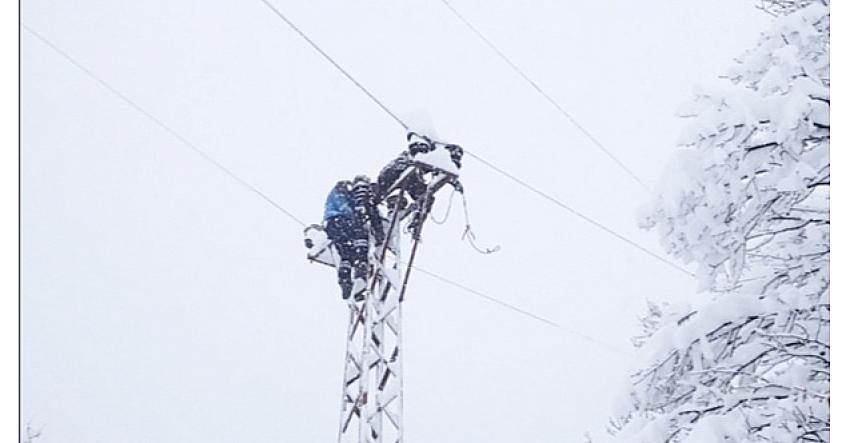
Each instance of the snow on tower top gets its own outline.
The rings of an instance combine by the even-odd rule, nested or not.
[[[426,164],[445,171],[457,175],[459,175],[460,168],[452,161],[449,151],[443,146],[440,147],[430,152],[418,154],[414,156],[414,161]]]

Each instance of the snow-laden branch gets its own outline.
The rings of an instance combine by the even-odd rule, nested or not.
[[[640,320],[645,332],[634,341],[644,352],[641,368],[632,375],[625,403],[611,421],[612,432],[621,440],[638,442],[731,441],[829,441],[830,364],[830,219],[829,214],[830,154],[829,4],[822,1],[762,1],[759,6],[777,16],[771,30],[763,34],[757,46],[743,54],[725,77],[725,86],[698,92],[693,102],[679,112],[689,120],[681,140],[682,148],[669,169],[657,200],[642,214],[641,226],[656,229],[667,252],[683,261],[697,263],[701,292],[692,305],[678,307],[650,304],[648,314]]]

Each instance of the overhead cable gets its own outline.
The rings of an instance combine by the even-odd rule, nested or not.
[[[279,204],[230,170],[219,163],[170,127],[140,106],[124,94],[117,90],[79,62],[39,33],[22,22],[22,27],[79,69],[92,79],[126,103],[155,123],[164,130],[192,149],[221,170],[260,196],[268,203],[302,227],[307,225],[302,221]],[[468,292],[478,295],[482,295],[482,293],[422,268],[416,268],[417,271],[428,275]],[[553,326],[559,327],[559,325],[501,301],[491,296],[483,296],[493,302],[523,313]]]
[[[691,272],[642,246],[587,216],[575,209],[527,183],[526,181],[519,179],[469,150],[465,148],[465,152],[480,162],[540,196],[608,233],[647,254],[668,265],[672,266],[678,270],[694,277]],[[266,0],[260,0],[291,28],[302,37],[328,61],[359,88],[404,129],[408,130],[409,126],[402,120],[335,61],[278,9]]]
[[[477,296],[533,319],[563,330],[570,334],[575,335],[587,341],[601,346],[607,350],[617,354],[626,355],[626,351],[592,337],[573,329],[564,327],[561,325],[545,318],[490,296],[482,292],[469,288],[451,280],[428,271],[414,265],[412,268],[418,271],[433,278]]]
[[[521,69],[502,51],[446,0],[440,0],[466,27],[474,33],[516,73],[521,77],[535,90],[543,97],[563,116],[595,145],[599,149],[604,153],[637,183],[647,191],[651,191],[650,187],[605,146],[579,122],[557,101],[548,93],[544,90]]]
[[[110,92],[174,137],[181,143],[212,164],[236,181],[250,190],[274,207],[280,212],[302,226],[306,226],[306,223],[284,208],[267,195],[229,169],[196,145],[125,95],[95,74],[89,69],[28,25],[21,23],[22,27],[79,69]]]
[[[282,20],[286,23],[310,45],[340,72],[347,78],[401,126],[406,130],[409,130],[408,125],[379,100],[366,88],[359,82],[321,48],[273,5],[266,0],[260,0],[273,12]]]

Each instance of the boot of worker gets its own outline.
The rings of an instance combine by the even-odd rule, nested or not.
[[[343,300],[348,300],[351,296],[352,291],[353,289],[353,285],[352,281],[348,280],[349,281],[340,281],[340,285],[342,297]]]
[[[345,261],[341,261],[338,267],[338,282],[342,292],[342,296],[343,300],[347,300],[351,295],[353,287],[353,283],[351,277],[351,266],[349,262]]]

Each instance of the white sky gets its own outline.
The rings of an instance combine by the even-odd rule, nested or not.
[[[305,261],[300,227],[164,132],[26,32],[22,33],[22,420],[45,426],[43,442],[324,442],[336,438],[346,315],[332,271]],[[598,431],[606,422],[613,398],[628,371],[630,356],[613,354],[569,332],[575,330],[624,349],[647,299],[681,298],[696,288],[691,279],[517,186],[470,158],[462,172],[476,232],[482,244],[501,244],[502,252],[484,258],[460,241],[464,220],[457,204],[446,226],[427,225],[418,265],[564,325],[558,330],[421,274],[413,274],[405,312],[405,420],[407,442],[577,442],[585,430]],[[403,148],[403,131],[258,1],[31,1],[22,3],[22,19],[145,108],[301,218],[318,223],[326,192],[338,178],[376,172]],[[637,230],[634,211],[649,197],[435,0],[392,1],[275,1],[276,5],[392,109],[404,115],[427,111],[443,139],[455,141],[656,252],[655,234]],[[557,1],[523,2],[456,0],[452,3],[642,178],[654,183],[665,165],[680,126],[673,114],[695,85],[723,73],[733,57],[752,45],[767,19],[746,1]]]

